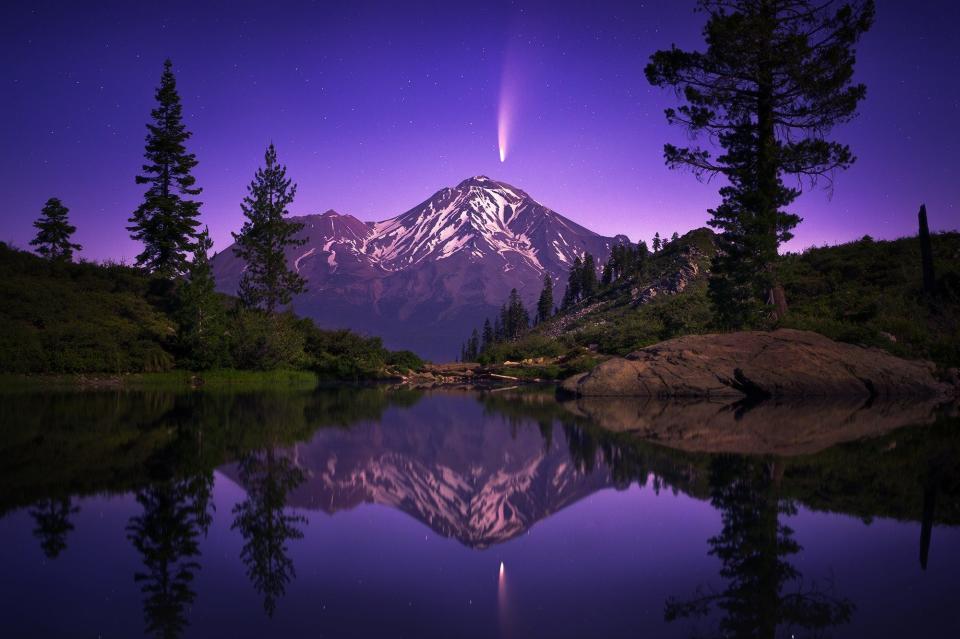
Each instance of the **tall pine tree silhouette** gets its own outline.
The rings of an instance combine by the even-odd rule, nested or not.
[[[136,176],[136,183],[149,185],[143,201],[129,220],[131,237],[142,242],[145,249],[137,257],[137,264],[164,278],[173,279],[186,271],[188,253],[194,249],[200,207],[201,203],[188,197],[201,194],[190,171],[198,164],[195,156],[187,152],[185,143],[192,136],[183,123],[182,108],[170,59],[165,61],[160,84],[155,93],[157,105],[151,112],[152,122],[147,124],[148,132],[144,157],[143,174]]]
[[[663,152],[669,168],[688,168],[699,178],[721,175],[728,181],[720,190],[722,202],[711,214],[710,225],[720,230],[719,253],[712,270],[710,291],[721,323],[734,328],[758,323],[765,302],[773,303],[775,317],[786,312],[786,300],[774,269],[780,244],[789,240],[801,217],[783,210],[795,200],[801,191],[784,183],[784,175],[814,183],[819,178],[848,167],[856,160],[848,146],[826,139],[834,126],[854,118],[858,104],[866,95],[866,86],[852,83],[856,44],[873,23],[874,1],[861,0],[839,3],[808,0],[699,0],[698,8],[709,16],[703,31],[707,46],[705,51],[684,51],[674,47],[654,53],[645,71],[650,84],[674,89],[682,104],[666,110],[667,122],[717,141],[724,152],[716,158],[700,146],[682,148],[666,143]]]
[[[40,218],[34,222],[34,227],[38,229],[37,236],[29,243],[37,248],[37,252],[43,257],[55,260],[71,261],[74,250],[82,250],[81,245],[69,242],[77,228],[69,224],[68,217],[68,210],[58,198],[49,198],[42,209]]]
[[[293,296],[305,290],[306,281],[287,265],[285,248],[306,244],[307,238],[298,239],[294,237],[305,225],[287,220],[287,208],[294,200],[297,187],[286,176],[286,167],[278,163],[276,150],[272,142],[265,152],[265,167],[258,169],[241,206],[246,219],[239,233],[233,233],[235,242],[234,253],[248,265],[241,278],[239,295],[244,304],[251,308],[260,308],[272,314],[278,306],[289,304]]]

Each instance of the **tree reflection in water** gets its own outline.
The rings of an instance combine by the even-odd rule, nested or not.
[[[68,497],[44,499],[36,503],[30,512],[36,524],[33,534],[40,542],[41,548],[47,558],[54,559],[66,548],[66,539],[69,532],[73,531],[74,527],[70,520],[71,516],[79,512],[79,508],[72,505],[72,499]]]
[[[137,492],[136,499],[143,509],[142,514],[131,519],[127,527],[128,538],[142,556],[145,571],[135,573],[134,578],[142,587],[146,635],[170,639],[181,636],[187,625],[187,609],[197,597],[191,586],[196,572],[200,570],[199,557],[199,537],[206,534],[212,520],[211,492],[213,483],[213,473],[209,472],[184,479],[173,479],[153,484]]]
[[[849,622],[854,609],[852,602],[812,585],[804,586],[800,572],[786,560],[802,549],[794,539],[792,529],[780,522],[780,516],[795,514],[796,509],[792,501],[781,498],[779,491],[784,469],[781,461],[724,455],[713,458],[710,468],[711,504],[722,513],[722,529],[719,535],[709,538],[710,554],[719,558],[722,564],[720,574],[726,581],[726,588],[720,593],[705,593],[701,590],[692,598],[684,600],[669,599],[665,607],[665,618],[669,621],[685,618],[707,617],[715,606],[723,611],[715,635],[722,637],[751,637],[768,639],[777,636],[777,629],[805,630],[818,634],[833,626]]]
[[[299,526],[307,521],[305,517],[288,513],[285,509],[287,494],[306,480],[304,472],[276,450],[269,448],[264,450],[245,454],[239,462],[240,479],[247,491],[247,498],[233,509],[235,518],[231,528],[240,532],[244,539],[241,558],[247,568],[247,574],[257,592],[262,595],[265,613],[272,618],[278,599],[285,594],[286,586],[295,576],[294,565],[288,554],[288,541],[301,538],[305,535]]]

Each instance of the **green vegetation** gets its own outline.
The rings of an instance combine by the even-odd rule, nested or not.
[[[233,299],[208,291],[225,310],[219,320],[206,328],[217,333],[205,336],[205,351],[196,349],[197,326],[184,321],[184,308],[198,308],[187,303],[192,282],[162,280],[148,276],[143,270],[114,264],[70,263],[45,259],[0,243],[0,296],[5,300],[0,310],[0,372],[22,374],[104,374],[153,373],[177,370],[236,369],[247,371],[307,370],[325,379],[375,379],[422,368],[423,362],[411,352],[390,353],[377,338],[365,338],[347,331],[324,331],[310,321],[285,312],[271,316],[258,310],[243,308]],[[204,380],[229,377],[240,373],[206,373]],[[186,314],[196,320],[195,312]]]
[[[879,347],[904,357],[929,359],[943,366],[960,366],[960,232],[933,234],[930,241],[937,273],[935,298],[925,294],[921,258],[921,247],[919,238],[905,238],[893,241],[875,241],[868,237],[839,246],[809,249],[800,254],[789,254],[780,261],[780,276],[791,304],[789,312],[778,325],[815,331],[837,340]]]
[[[933,296],[925,292],[919,238],[907,238],[891,241],[874,241],[868,237],[843,245],[809,249],[801,253],[781,256],[777,275],[790,301],[789,311],[779,320],[770,315],[756,327],[770,329],[785,327],[815,331],[840,341],[878,347],[902,357],[930,359],[945,368],[960,364],[960,233],[952,232],[931,235],[932,257],[937,270]],[[480,351],[478,359],[484,364],[531,360],[530,366],[553,370],[559,375],[533,375],[549,378],[577,373],[592,361],[626,353],[674,337],[724,330],[708,292],[708,273],[716,251],[713,232],[700,228],[666,244],[660,250],[645,257],[643,269],[631,269],[599,287],[598,293],[544,321],[513,340],[496,341]],[[696,264],[696,274],[691,274],[682,293],[670,294],[668,284],[688,265]],[[656,287],[660,292],[638,304],[644,290]]]

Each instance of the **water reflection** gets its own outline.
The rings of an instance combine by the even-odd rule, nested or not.
[[[79,508],[74,506],[70,497],[59,497],[39,500],[29,511],[36,524],[33,534],[39,541],[44,554],[47,558],[54,559],[66,548],[68,534],[75,528],[70,520],[71,516],[79,512]]]
[[[711,554],[721,560],[720,576],[727,582],[722,591],[705,593],[701,587],[694,596],[685,599],[671,598],[665,605],[665,617],[667,621],[708,616],[715,607],[724,612],[716,624],[717,636],[773,638],[782,627],[790,637],[801,629],[820,633],[834,626],[849,622],[854,608],[852,602],[815,583],[807,585],[798,569],[788,559],[802,550],[792,529],[782,523],[781,517],[797,514],[795,504],[781,495],[784,467],[781,461],[752,460],[744,457],[720,456],[710,462],[711,504],[722,513],[722,531],[708,540]]]
[[[288,541],[304,538],[302,527],[307,521],[305,517],[289,513],[285,508],[288,494],[305,480],[304,472],[278,451],[269,449],[244,454],[239,462],[239,476],[247,491],[247,498],[233,508],[234,518],[231,528],[239,531],[244,541],[241,558],[247,569],[247,575],[256,591],[263,597],[263,609],[272,618],[279,598],[285,594],[287,584],[295,577],[295,569],[288,552]]]
[[[867,522],[879,517],[916,523],[920,568],[929,568],[938,525],[960,525],[960,431],[957,420],[933,405],[870,405],[742,406],[614,401],[558,403],[550,392],[521,391],[482,394],[420,393],[341,388],[298,393],[133,393],[18,396],[0,403],[0,519],[22,509],[31,519],[27,530],[47,558],[62,561],[80,526],[78,500],[90,495],[132,494],[137,508],[127,519],[125,534],[140,566],[132,574],[142,603],[143,628],[153,637],[176,637],[191,633],[192,612],[209,593],[197,585],[205,560],[202,549],[215,518],[214,471],[235,481],[243,496],[221,505],[226,527],[239,541],[237,556],[267,618],[277,616],[287,592],[297,589],[296,542],[314,533],[307,526],[311,509],[333,515],[373,502],[404,513],[472,553],[519,539],[541,522],[602,491],[647,485],[706,502],[719,514],[719,528],[700,542],[720,566],[713,579],[696,579],[657,601],[671,629],[723,636],[773,637],[784,631],[827,635],[854,620],[857,608],[851,594],[834,587],[827,574],[801,574],[802,545],[788,523],[800,510],[849,514]],[[490,617],[503,636],[528,624],[521,581],[509,583],[502,562]],[[669,543],[667,530],[648,544]],[[730,453],[747,440],[747,455]],[[924,428],[898,428],[916,422]]]
[[[146,635],[168,639],[179,637],[188,624],[187,611],[197,596],[192,584],[200,567],[199,538],[206,533],[212,520],[212,505],[210,497],[213,480],[212,472],[184,479],[174,479],[155,483],[137,492],[136,501],[142,508],[142,514],[131,518],[127,528],[128,538],[141,556],[144,570],[134,573],[134,581],[139,583],[142,596]]]

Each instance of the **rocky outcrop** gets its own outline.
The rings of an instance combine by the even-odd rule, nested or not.
[[[657,278],[648,286],[642,289],[638,287],[631,290],[631,298],[635,307],[649,303],[658,296],[671,295],[676,295],[684,291],[689,284],[701,274],[700,261],[704,259],[704,253],[694,246],[690,246],[678,256],[675,271]]]
[[[904,360],[878,349],[836,342],[816,333],[789,329],[772,331],[684,336],[648,347],[621,358],[608,360],[591,371],[566,381],[562,389],[577,396],[640,397],[876,397],[913,396],[926,397],[951,394],[957,390],[933,377],[934,367],[930,362]]]

